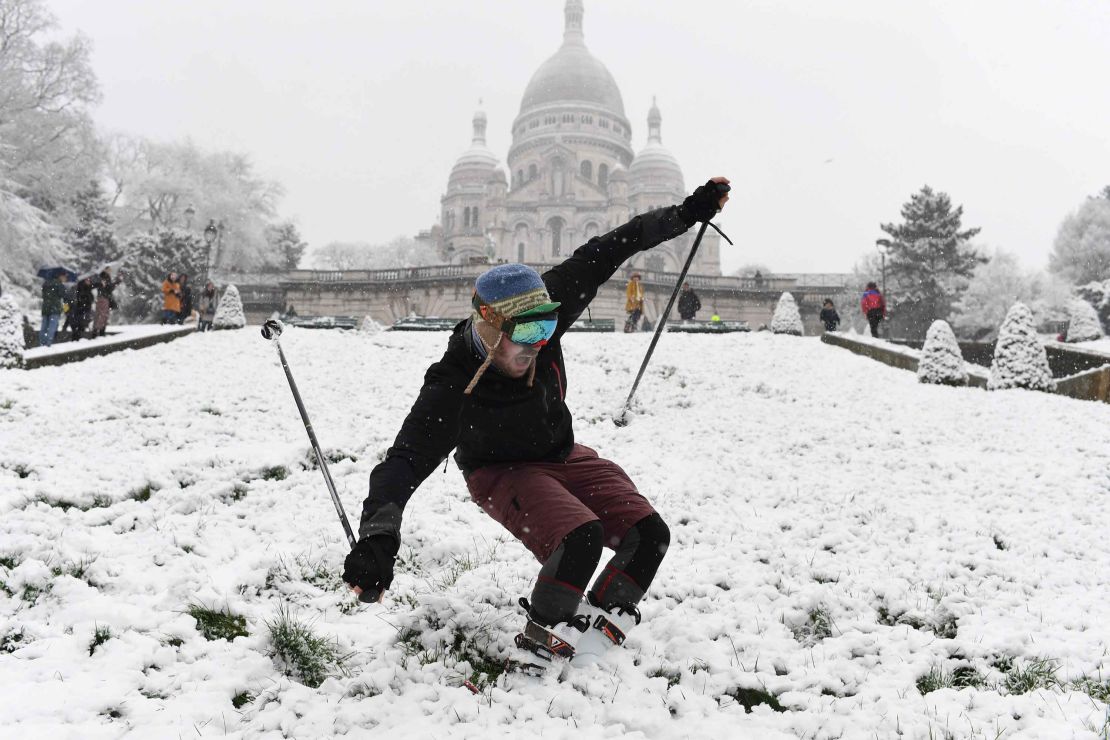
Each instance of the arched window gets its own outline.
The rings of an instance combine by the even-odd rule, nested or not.
[[[538,173],[537,166],[534,164],[530,164],[528,171],[528,177],[529,181],[533,180],[537,177]]]
[[[471,224],[475,228],[479,227],[479,210],[477,206],[472,207]]]
[[[564,226],[565,224],[562,218],[558,217],[554,217],[548,221],[547,226],[551,233],[551,253],[552,257],[561,257],[561,246]]]
[[[524,263],[525,259],[525,251],[526,247],[524,243],[519,243],[518,246],[517,263]]]
[[[598,166],[598,184],[603,189],[607,188],[609,172],[609,167],[603,163]]]
[[[581,175],[584,179],[592,181],[592,162],[588,161],[582,161],[580,167],[580,171]]]
[[[470,207],[464,207],[464,228],[469,228],[471,224],[470,223]]]
[[[588,222],[583,229],[583,236],[585,241],[588,241],[598,235],[599,231],[599,227],[597,223],[593,222]]]
[[[518,169],[517,174],[517,187],[523,185],[524,181],[524,169]]]

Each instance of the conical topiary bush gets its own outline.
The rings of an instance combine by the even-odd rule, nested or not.
[[[770,326],[772,332],[776,334],[785,334],[799,336],[803,336],[803,326],[799,311],[792,295],[788,292],[784,292],[777,303]]]
[[[1097,313],[1094,307],[1086,301],[1075,297],[1069,304],[1069,322],[1065,341],[1070,343],[1097,340],[1103,337],[1104,333]]]
[[[1000,329],[987,388],[993,390],[1016,388],[1049,391],[1055,390],[1055,382],[1052,378],[1047,359],[1046,352],[1035,331],[1031,310],[1022,303],[1015,303],[1009,311]]]
[[[232,329],[242,328],[246,325],[245,314],[241,298],[237,287],[229,284],[221,296],[213,320],[213,329]]]
[[[964,361],[955,336],[949,324],[943,320],[935,320],[928,329],[918,368],[917,376],[920,383],[961,386],[967,384],[968,378]]]

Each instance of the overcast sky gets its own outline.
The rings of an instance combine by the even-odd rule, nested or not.
[[[965,208],[965,225],[982,227],[979,244],[1011,250],[1029,267],[1044,266],[1061,218],[1110,181],[1110,3],[1106,0],[932,0],[681,2],[673,0],[585,0],[586,45],[610,70],[621,89],[637,151],[645,143],[647,111],[655,94],[663,116],[663,141],[681,162],[689,188],[718,173],[733,179],[733,198],[718,221],[737,243],[722,249],[724,270],[759,261],[778,271],[844,271],[874,247],[881,221],[898,220],[900,205],[924,183],[947,192]],[[80,30],[94,41],[93,61],[105,98],[94,114],[101,127],[161,139],[191,138],[200,146],[249,152],[262,174],[285,184],[282,212],[295,218],[313,247],[335,240],[385,241],[432,225],[451,165],[469,144],[472,115],[481,97],[489,119],[488,145],[505,161],[513,121],[530,75],[562,42],[563,0],[423,0],[414,3],[368,0],[109,0],[47,0],[66,31]]]

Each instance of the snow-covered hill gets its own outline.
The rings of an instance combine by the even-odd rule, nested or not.
[[[639,392],[639,412],[624,430],[612,425],[650,336],[573,334],[564,340],[577,439],[620,463],[671,524],[673,545],[642,608],[645,621],[604,664],[540,679],[496,672],[523,617],[514,599],[527,593],[539,564],[473,504],[453,463],[427,480],[407,510],[399,574],[383,606],[359,606],[338,581],[346,546],[273,349],[252,329],[190,336],[171,344],[57,368],[0,372],[0,731],[3,737],[368,736],[408,737],[1095,738],[1103,729],[1110,678],[1110,406],[1026,391],[997,392],[919,385],[913,376],[809,339],[767,335],[665,336]],[[370,469],[387,449],[430,361],[441,356],[445,334],[339,333],[289,329],[282,343],[352,519],[357,520]]]

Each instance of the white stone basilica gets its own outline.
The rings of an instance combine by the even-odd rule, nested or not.
[[[507,177],[497,156],[485,145],[487,118],[481,110],[474,115],[472,145],[455,161],[442,200],[441,222],[423,237],[431,239],[446,263],[465,264],[490,261],[521,262],[537,265],[557,263],[590,238],[618,226],[639,213],[680,202],[687,192],[680,164],[661,142],[661,112],[653,102],[647,118],[647,144],[636,154],[632,148],[632,127],[627,118],[619,87],[603,63],[591,54],[584,43],[582,0],[566,0],[563,45],[535,71],[524,93],[519,113],[513,124]],[[662,272],[680,272],[693,240],[693,231],[634,258],[627,267]],[[707,231],[689,274],[720,276],[719,236]]]

